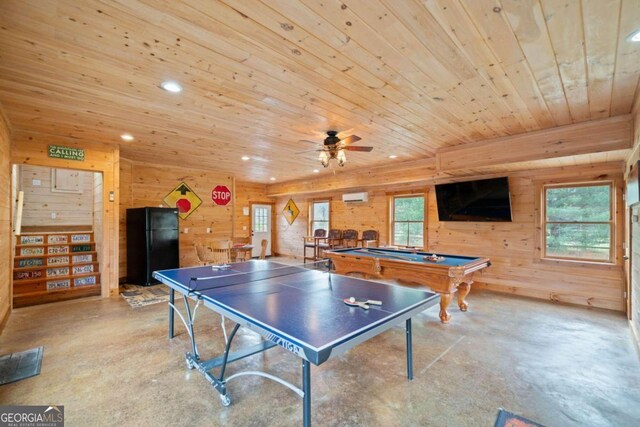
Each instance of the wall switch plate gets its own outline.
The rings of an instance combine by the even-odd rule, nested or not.
[[[184,235],[185,234],[188,234],[189,228],[185,227],[183,230]]]
[[[56,219],[57,217],[57,213],[55,212],[51,212],[50,216],[52,220],[53,219]]]
[[[110,191],[109,194],[109,200],[110,202],[114,202],[115,200],[115,195],[114,191]]]
[[[247,230],[247,226],[243,226],[242,228],[244,232],[245,231]]]
[[[209,226],[206,230],[206,231],[209,235],[211,233],[211,229]]]

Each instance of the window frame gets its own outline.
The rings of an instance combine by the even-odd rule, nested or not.
[[[327,236],[331,226],[331,199],[326,199],[316,199],[310,200],[309,206],[308,225],[308,235],[312,236],[315,230],[314,224],[316,221],[314,218],[314,205],[317,203],[327,203],[328,209],[327,230]]]
[[[424,212],[423,216],[422,225],[423,237],[422,250],[427,250],[428,246],[427,224],[428,220],[428,194],[426,190],[421,190],[419,191],[389,193],[387,195],[389,200],[388,219],[388,225],[389,245],[404,248],[410,247],[406,245],[400,245],[395,243],[395,199],[422,197],[424,206],[423,211]],[[400,221],[404,223],[417,223],[421,221]]]
[[[600,181],[584,181],[578,182],[572,181],[562,182],[544,183],[540,184],[540,210],[538,230],[540,237],[536,240],[540,242],[539,253],[539,258],[544,261],[559,262],[568,262],[599,265],[612,265],[617,264],[616,250],[619,238],[617,227],[618,214],[617,207],[618,189],[615,180],[602,180]],[[573,224],[609,224],[610,236],[609,256],[607,260],[589,258],[569,257],[550,255],[547,254],[547,244],[546,227],[548,223]],[[593,186],[605,186],[609,188],[609,221],[547,221],[547,189],[586,187],[591,187]]]

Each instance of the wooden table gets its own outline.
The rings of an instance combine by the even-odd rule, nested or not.
[[[246,261],[251,258],[251,252],[255,246],[248,244],[240,244],[232,246],[231,251],[232,261],[236,262],[240,259],[242,261]]]
[[[350,248],[325,251],[325,257],[330,258],[336,273],[341,274],[361,273],[367,278],[396,279],[410,283],[427,286],[441,295],[439,316],[443,323],[448,323],[451,317],[447,309],[453,297],[454,292],[458,291],[458,304],[461,311],[467,311],[468,305],[465,298],[470,291],[473,273],[482,270],[490,265],[490,260],[485,257],[472,257],[442,254],[434,254],[445,258],[439,262],[426,260],[432,253],[383,248]]]

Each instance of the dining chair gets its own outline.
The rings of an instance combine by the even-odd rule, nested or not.
[[[374,247],[378,246],[379,242],[379,240],[378,231],[374,230],[365,230],[362,234],[362,239],[360,239],[361,245],[363,248],[370,247]]]
[[[214,261],[214,264],[220,265],[221,264],[227,264],[231,262],[231,240],[215,240],[211,242],[210,248],[211,250],[211,255]]]
[[[352,247],[357,247],[358,245],[358,231],[353,229],[347,229],[342,232],[342,243],[343,247],[349,248]]]
[[[303,262],[306,262],[307,259],[316,260],[318,256],[318,250],[319,240],[326,237],[326,229],[315,229],[313,236],[304,236],[303,239],[304,246],[303,249]],[[313,252],[313,256],[311,257],[307,256],[307,248],[312,248]]]

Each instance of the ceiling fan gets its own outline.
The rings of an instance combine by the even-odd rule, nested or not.
[[[331,130],[327,132],[328,137],[324,139],[322,148],[314,151],[320,151],[319,160],[324,167],[328,167],[330,159],[336,159],[339,166],[343,166],[346,162],[346,156],[345,151],[354,151],[369,152],[373,150],[373,147],[367,146],[355,146],[349,145],[361,140],[360,136],[352,135],[342,139],[337,136],[338,131]],[[300,142],[306,142],[315,144],[319,144],[317,142],[308,140],[300,140]]]

